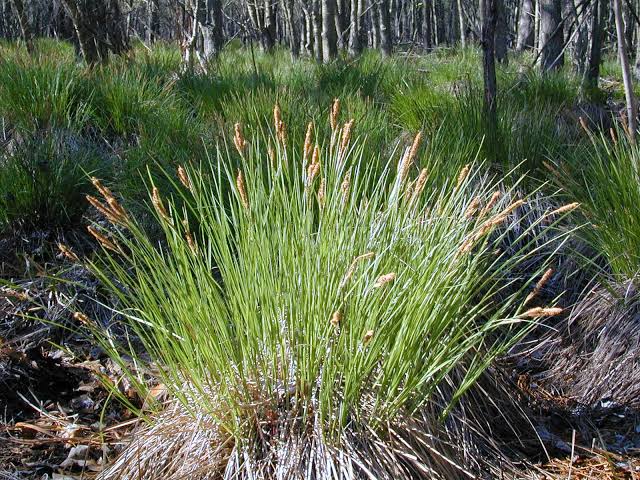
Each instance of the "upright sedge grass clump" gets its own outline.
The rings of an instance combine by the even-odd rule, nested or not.
[[[233,143],[241,162],[233,165],[231,151],[219,147],[209,169],[179,168],[180,198],[167,198],[154,186],[150,202],[165,236],[160,246],[146,236],[131,215],[109,205],[112,192],[102,192],[106,201],[91,200],[115,225],[109,234],[94,227],[92,233],[105,249],[91,267],[120,300],[122,321],[140,338],[149,356],[132,353],[138,367],[155,361],[164,385],[194,419],[207,417],[206,428],[215,430],[219,464],[199,465],[199,479],[215,473],[231,478],[334,478],[372,474],[378,478],[437,478],[442,473],[430,460],[434,453],[413,438],[436,429],[492,361],[525,331],[532,318],[559,314],[559,309],[525,306],[525,295],[548,267],[545,257],[530,272],[531,277],[514,278],[510,272],[537,253],[523,248],[505,255],[495,249],[506,237],[506,221],[525,201],[507,203],[493,193],[497,183],[483,180],[472,165],[442,184],[430,183],[427,170],[418,170],[421,135],[397,159],[390,160],[382,175],[371,173],[360,143],[351,138],[352,123],[337,123],[337,101],[331,111],[332,138],[330,145],[316,144],[314,125],[308,126],[305,144],[294,151],[288,149],[279,108],[274,109],[275,138],[244,139],[242,125],[236,125]],[[111,338],[104,333],[97,336],[115,358],[122,359]],[[540,220],[531,218],[514,238],[526,238]],[[169,459],[163,458],[160,476],[168,477]],[[133,455],[130,473],[140,467],[139,456]],[[135,371],[127,372],[141,386]]]
[[[595,251],[602,254],[614,274],[626,280],[635,277],[640,270],[640,214],[637,207],[640,201],[640,147],[631,143],[624,128],[616,127],[605,133],[596,134],[590,133],[583,119],[583,127],[589,134],[591,145],[587,148],[577,149],[575,155],[557,169],[550,166],[555,179],[568,195],[571,201],[578,201],[581,205],[580,211],[588,225],[582,232]]]

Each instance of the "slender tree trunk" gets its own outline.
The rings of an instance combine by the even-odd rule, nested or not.
[[[322,0],[322,58],[325,63],[332,61],[337,55],[337,42],[335,26],[335,0]]]
[[[315,38],[314,35],[313,10],[313,6],[310,11],[309,7],[304,9],[305,23],[305,49],[310,56],[314,56],[314,42]]]
[[[33,34],[29,21],[27,13],[24,6],[23,0],[12,0],[15,9],[24,42],[25,41],[27,51],[30,55],[34,53]]]
[[[540,0],[540,48],[542,49],[540,57],[540,64],[543,72],[559,69],[563,63],[563,31],[561,26],[562,14],[562,5],[561,0]]]
[[[203,56],[205,60],[215,58],[220,52],[223,46],[222,29],[223,20],[222,13],[221,0],[206,0],[205,10],[200,27],[203,39]]]
[[[361,22],[360,17],[361,13],[360,8],[361,3],[357,0],[351,0],[350,22],[349,33],[349,38],[348,53],[350,57],[354,57],[359,56],[362,50],[360,24]]]
[[[379,7],[378,9],[375,2],[378,0],[369,0],[370,7],[369,10],[370,21],[371,41],[371,45],[374,49],[378,49],[380,45],[380,22]]]
[[[533,0],[522,0],[519,14],[516,50],[520,52],[533,48],[534,44],[534,30],[535,13]]]
[[[637,132],[637,114],[636,101],[633,89],[633,83],[630,70],[622,12],[620,0],[613,0],[613,8],[614,12],[618,47],[618,51],[622,72],[627,108],[627,117],[629,134],[631,142],[635,143]]]
[[[572,61],[576,72],[583,80],[586,73],[588,62],[587,50],[588,44],[589,14],[587,5],[581,5],[580,10],[576,7],[575,0],[570,0],[569,5],[571,18],[575,24],[575,33],[573,36],[573,48]],[[599,0],[594,0],[590,3],[596,4]],[[595,6],[590,9],[593,11]]]
[[[317,62],[321,63],[323,60],[322,35],[322,19],[320,7],[320,0],[312,0],[312,15],[313,33],[314,43],[313,41],[314,54]]]
[[[430,51],[433,47],[432,32],[432,10],[433,6],[432,4],[433,0],[423,0],[423,15],[422,19],[423,23],[423,44],[426,51]]]
[[[467,44],[466,28],[464,16],[464,9],[462,4],[462,0],[457,0],[457,12],[458,22],[460,33],[460,45],[463,49],[466,48]]]
[[[481,34],[481,42],[483,54],[484,101],[484,105],[485,113],[488,124],[488,131],[490,138],[494,138],[497,130],[497,106],[496,102],[497,90],[495,63],[495,34],[497,21],[498,9],[496,0],[481,0],[480,9],[482,21]]]
[[[383,56],[390,56],[392,53],[392,36],[389,6],[389,0],[377,0],[379,22],[380,40],[380,46]]]
[[[636,79],[640,80],[640,24],[636,23],[636,52],[635,59],[634,72]],[[636,9],[636,12],[640,13],[640,9]]]
[[[337,48],[344,48],[345,44],[344,38],[344,34],[346,22],[345,17],[345,0],[335,0],[336,11],[335,12],[335,25],[337,44]]]
[[[505,7],[504,0],[493,0],[496,4],[497,13],[495,37],[495,59],[502,64],[508,63],[508,34],[507,15]]]
[[[297,25],[294,19],[294,0],[282,0],[282,3],[285,20],[286,25],[289,32],[289,45],[292,57],[297,58],[299,54],[299,33]]]
[[[601,59],[602,43],[604,24],[604,4],[606,0],[593,0],[591,23],[591,41],[589,47],[589,54],[587,71],[583,83],[584,87],[594,88],[598,87]]]

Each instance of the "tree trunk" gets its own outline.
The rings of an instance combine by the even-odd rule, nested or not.
[[[430,51],[433,47],[432,32],[432,0],[423,0],[423,15],[422,19],[423,23],[423,44],[426,51]]]
[[[588,68],[584,80],[583,85],[587,87],[594,88],[598,88],[602,46],[602,41],[604,25],[604,4],[606,0],[593,0],[591,23],[591,40],[589,50]]]
[[[283,9],[285,20],[289,33],[289,45],[292,57],[297,58],[299,54],[299,44],[300,46],[299,38],[300,34],[296,23],[294,19],[294,0],[282,0],[283,5]]]
[[[314,54],[317,62],[321,63],[323,60],[322,35],[322,19],[320,7],[320,0],[312,0],[312,17],[313,31],[314,43],[313,41]]]
[[[457,0],[457,14],[460,33],[460,46],[464,49],[467,45],[466,28],[464,16],[464,9],[462,4],[462,0]]]
[[[495,36],[495,59],[502,64],[508,64],[508,32],[507,17],[504,0],[493,0],[496,4],[497,14]]]
[[[335,12],[335,25],[337,44],[337,48],[344,48],[345,44],[344,35],[346,23],[345,16],[345,0],[335,0],[336,11]]]
[[[623,18],[622,15],[620,0],[613,0],[613,8],[614,12],[618,47],[618,51],[622,72],[627,109],[628,132],[632,143],[635,143],[637,131],[637,114],[636,101],[633,89],[633,83],[629,64]]]
[[[102,60],[97,46],[97,42],[92,33],[89,26],[86,22],[79,5],[76,2],[76,0],[62,0],[72,20],[79,44],[82,55],[85,61],[89,65],[94,65],[98,63]]]
[[[480,12],[482,20],[481,35],[481,42],[483,54],[484,101],[484,106],[488,129],[489,138],[493,139],[497,130],[497,106],[496,101],[497,91],[497,87],[495,65],[495,35],[498,11],[497,0],[481,0],[480,5]]]
[[[535,13],[533,0],[522,0],[519,15],[516,51],[521,52],[533,48],[534,44],[534,29]]]
[[[378,0],[377,3],[379,20],[380,22],[379,26],[380,36],[380,46],[383,56],[390,56],[392,53],[392,36],[389,6],[389,0]]]
[[[31,56],[34,52],[33,33],[29,21],[27,13],[24,6],[23,0],[12,0],[17,16],[23,39],[24,39],[27,51]]]
[[[222,29],[223,22],[221,0],[206,0],[205,11],[203,21],[200,25],[203,41],[203,57],[207,60],[214,58],[219,54],[223,46]]]
[[[640,80],[640,24],[636,23],[636,52],[634,70],[635,75],[636,79]],[[636,12],[640,12],[637,9]]]
[[[559,69],[563,64],[563,32],[561,27],[562,13],[562,5],[561,0],[540,0],[540,46],[541,50],[540,61],[541,68],[543,72]]]
[[[348,53],[350,57],[357,57],[362,51],[360,26],[361,22],[360,17],[361,13],[360,8],[361,3],[357,0],[351,0],[350,23],[349,32]]]

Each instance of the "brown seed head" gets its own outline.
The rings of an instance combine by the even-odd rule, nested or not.
[[[30,299],[29,295],[25,292],[15,290],[15,289],[6,288],[1,290],[0,291],[0,296],[7,298],[15,298],[21,301],[27,301]]]
[[[158,188],[154,186],[152,190],[152,203],[155,209],[160,216],[162,218],[169,223],[173,222],[169,214],[163,204]]]
[[[474,216],[477,211],[478,211],[481,201],[480,197],[476,196],[471,202],[467,208],[464,214],[464,217],[468,219]]]
[[[574,202],[560,207],[548,213],[545,217],[548,217],[557,215],[565,213],[572,211],[576,209],[580,206],[580,203],[576,202]]]
[[[246,149],[247,143],[244,137],[242,129],[242,123],[235,123],[234,128],[235,133],[234,136],[234,143],[237,150],[242,157]]]
[[[342,135],[341,143],[339,153],[341,155],[343,155],[347,148],[351,137],[353,124],[354,124],[354,119],[349,120],[351,121],[346,122],[343,128]]]
[[[518,208],[526,203],[524,200],[517,200],[507,207],[501,212],[491,219],[490,220],[491,224],[494,226],[498,225],[502,223],[507,219],[510,214]]]
[[[369,252],[358,256],[353,260],[348,269],[339,286],[339,289],[342,289],[351,279],[357,265],[360,261],[372,258],[375,256],[375,252]]]
[[[236,184],[242,205],[247,211],[249,208],[249,203],[245,183],[243,172],[239,168],[236,180]]]
[[[428,176],[428,172],[426,168],[423,168],[420,173],[415,183],[414,189],[412,195],[412,201],[416,201],[419,197],[424,189]]]
[[[311,185],[319,173],[320,171],[320,164],[318,161],[317,163],[309,164],[308,168],[307,169],[307,185]]]
[[[338,119],[340,111],[340,102],[339,98],[335,98],[332,105],[330,115],[330,124],[332,131],[336,131],[338,124]]]
[[[77,311],[72,314],[73,318],[83,324],[88,326],[92,326],[93,324],[89,318],[88,316],[81,312]]]
[[[364,335],[362,341],[364,345],[367,345],[372,339],[374,335],[374,331],[372,330],[368,330]]]
[[[479,217],[481,218],[491,211],[491,210],[495,205],[501,196],[501,192],[499,190],[494,192],[489,200],[485,206],[481,211]]]
[[[533,291],[526,298],[524,303],[527,304],[537,296],[554,274],[554,270],[552,268],[548,268],[544,273],[537,283]]]
[[[78,256],[67,246],[61,243],[58,243],[58,248],[63,255],[68,259],[74,262],[78,262],[79,260]]]
[[[520,315],[521,317],[530,318],[535,318],[555,316],[559,315],[563,312],[563,308],[554,307],[548,308],[538,307],[529,309]]]
[[[584,131],[588,134],[590,134],[590,131],[584,117],[580,116],[578,119],[581,126]]]
[[[275,103],[273,111],[274,121],[275,131],[277,132],[279,129],[282,122],[281,111],[280,107],[279,107],[278,103]]]
[[[414,138],[411,147],[405,149],[404,153],[402,157],[398,166],[398,173],[401,183],[405,180],[411,166],[415,160],[419,148],[422,141],[422,132],[419,131]]]
[[[107,187],[103,185],[99,179],[95,177],[91,177],[91,181],[95,187],[105,199],[105,200],[109,198],[113,197],[113,195],[111,191]]]
[[[179,180],[184,187],[191,191],[192,190],[192,186],[189,178],[187,173],[184,168],[180,165],[177,170]]]
[[[319,207],[322,209],[324,208],[326,201],[326,182],[324,177],[322,177],[320,183],[320,185],[318,189],[317,198]]]
[[[333,314],[331,319],[330,322],[332,326],[336,329],[338,329],[341,323],[343,316],[341,311],[340,310],[336,310]]]
[[[342,199],[344,205],[348,200],[350,194],[351,180],[351,170],[349,170],[345,175],[345,176],[341,185]]]
[[[312,151],[313,147],[313,122],[309,122],[307,127],[304,144],[303,149],[303,165],[306,166]]]
[[[311,164],[319,164],[320,153],[320,149],[318,144],[317,144],[314,146],[313,153],[311,161]]]
[[[114,224],[118,224],[119,220],[110,209],[110,208],[104,205],[96,198],[90,195],[86,195],[85,197],[90,204],[95,208],[103,215],[107,218],[107,220]]]
[[[374,285],[374,288],[378,288],[382,287],[391,282],[395,281],[396,277],[396,273],[390,273],[379,276]]]
[[[95,228],[92,226],[88,226],[87,229],[90,234],[102,245],[105,249],[110,250],[116,253],[122,253],[121,248],[113,241],[109,239]]]
[[[464,182],[468,176],[468,175],[470,171],[470,166],[471,165],[467,164],[461,170],[457,180],[456,188],[459,188]]]
[[[271,166],[271,167],[275,169],[276,167],[276,154],[271,144],[271,142],[270,141],[267,147],[267,152],[270,160]]]

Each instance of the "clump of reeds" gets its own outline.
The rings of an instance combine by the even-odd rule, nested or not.
[[[476,175],[478,167],[470,165],[443,186],[430,181],[425,167],[408,183],[410,169],[419,165],[420,132],[395,165],[392,161],[379,176],[366,169],[368,159],[359,157],[359,142],[352,139],[352,121],[338,127],[339,101],[331,107],[330,123],[336,143],[313,139],[313,125],[309,125],[297,158],[287,169],[266,167],[258,149],[250,148],[238,123],[233,138],[242,163],[216,162],[207,176],[194,167],[178,167],[178,179],[186,190],[177,200],[151,185],[151,205],[165,237],[158,244],[136,225],[136,221],[109,201],[112,192],[99,188],[106,202],[95,203],[116,227],[127,225],[127,233],[110,239],[93,227],[91,231],[107,250],[91,266],[123,305],[122,319],[143,341],[148,357],[134,354],[136,365],[143,366],[148,359],[158,364],[161,381],[186,410],[205,411],[233,445],[228,471],[239,472],[270,462],[287,472],[281,450],[264,437],[299,440],[312,455],[321,455],[320,447],[338,453],[365,430],[380,437],[385,452],[394,458],[383,439],[393,435],[389,425],[403,425],[403,418],[435,424],[450,413],[491,363],[540,318],[561,314],[557,307],[526,307],[526,291],[540,291],[550,258],[518,247],[496,259],[495,250],[509,240],[510,220],[526,202],[522,199],[502,200],[497,184]],[[287,153],[280,109],[275,107],[273,138],[251,140],[252,145],[281,145],[273,151],[278,166]],[[520,288],[502,288],[511,270],[525,263],[530,272]],[[542,218],[529,218],[518,235],[533,235]],[[410,448],[420,465],[427,465],[434,453]],[[322,478],[320,467],[303,454],[300,461]],[[318,434],[322,444],[308,443],[310,430]],[[117,359],[118,350],[105,340],[106,350]],[[197,240],[188,225],[197,225]],[[423,472],[439,471],[425,466]]]

